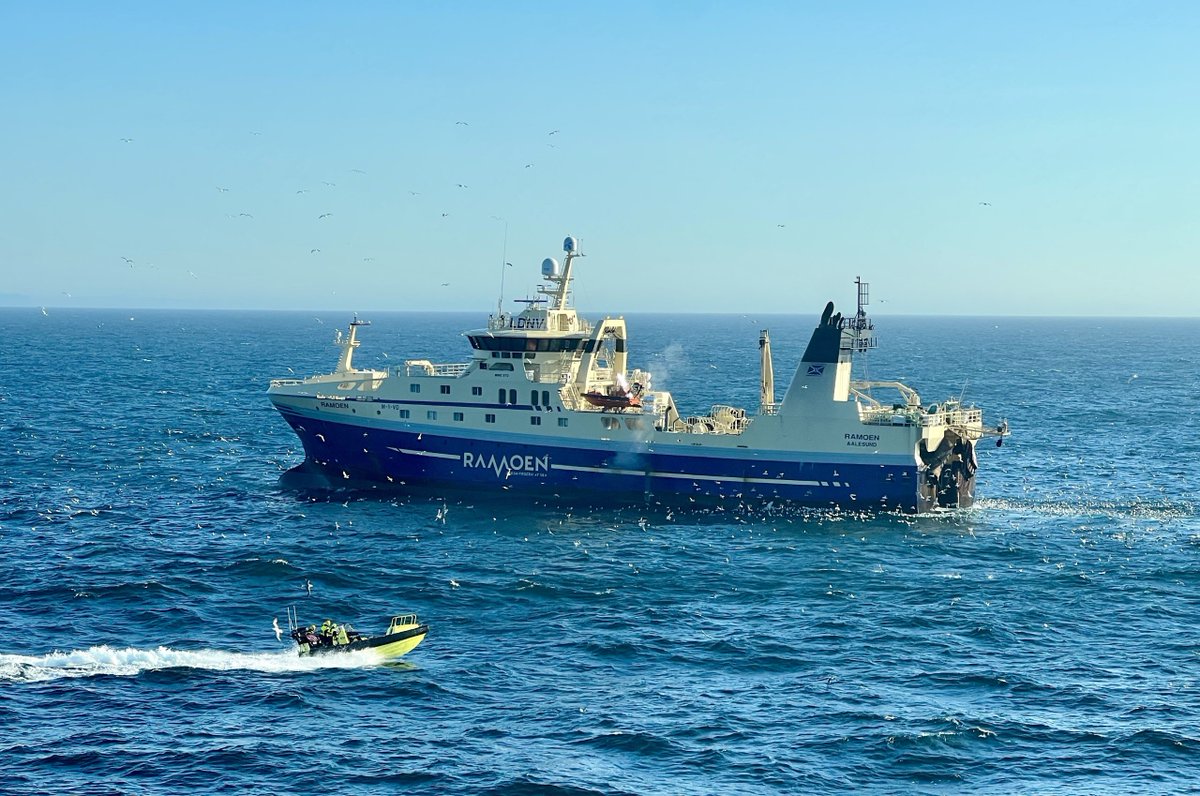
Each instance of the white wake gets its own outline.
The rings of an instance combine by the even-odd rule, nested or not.
[[[197,669],[217,671],[243,670],[270,673],[301,672],[332,668],[347,669],[368,667],[380,663],[380,657],[370,649],[332,655],[301,657],[293,651],[262,653],[240,653],[209,649],[179,650],[163,647],[153,649],[115,648],[105,645],[87,649],[36,656],[0,654],[0,682],[38,682],[67,678],[91,677],[100,675],[133,676],[142,672],[169,669]]]

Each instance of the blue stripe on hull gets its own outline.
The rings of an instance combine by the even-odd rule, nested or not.
[[[529,438],[507,442],[356,426],[296,415],[282,411],[303,443],[308,462],[321,469],[332,484],[366,481],[396,486],[423,484],[557,493],[594,492],[609,497],[620,494],[661,498],[682,497],[790,501],[808,505],[882,507],[913,512],[917,509],[918,479],[916,464],[908,465],[802,462],[728,456],[697,456],[661,451],[606,449],[529,444]]]

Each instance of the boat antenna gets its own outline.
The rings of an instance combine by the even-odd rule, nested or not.
[[[503,315],[503,299],[506,270],[512,264],[507,262],[506,254],[507,250],[508,221],[497,217],[492,217],[498,220],[504,220],[504,231],[502,251],[501,278],[498,302],[498,317]]]

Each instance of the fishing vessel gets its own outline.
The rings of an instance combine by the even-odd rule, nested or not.
[[[300,656],[320,655],[370,649],[385,660],[398,658],[408,653],[423,641],[428,632],[428,626],[419,622],[416,613],[400,614],[392,617],[385,633],[379,636],[368,636],[360,633],[347,623],[337,623],[327,619],[321,626],[314,625],[300,626],[293,608],[288,613],[290,634]]]
[[[271,381],[267,395],[304,445],[305,461],[291,472],[327,488],[433,486],[534,493],[547,498],[588,495],[666,503],[696,501],[790,502],[807,505],[920,512],[970,506],[975,498],[977,442],[989,435],[1001,443],[1008,425],[985,426],[981,409],[952,399],[924,405],[917,391],[897,381],[855,381],[851,374],[854,357],[876,347],[875,326],[867,315],[868,285],[857,279],[858,302],[855,314],[845,317],[828,302],[781,401],[775,398],[769,331],[760,332],[760,403],[756,411],[718,403],[703,416],[682,416],[670,391],[655,388],[651,372],[631,366],[626,320],[610,316],[592,324],[577,313],[570,300],[573,271],[581,254],[576,238],[564,240],[564,262],[548,257],[541,265],[543,284],[518,314],[496,310],[484,327],[464,333],[472,349],[467,361],[437,364],[427,359],[412,359],[385,369],[359,369],[352,364],[360,330],[369,323],[356,318],[334,339],[340,355],[332,373]]]

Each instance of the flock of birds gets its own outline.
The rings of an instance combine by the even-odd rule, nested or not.
[[[158,270],[158,266],[151,262],[139,263],[132,257],[122,255],[121,259],[130,269],[139,268]],[[237,212],[226,212],[226,217],[230,219],[252,221],[256,220],[254,213],[241,210]],[[315,221],[319,224],[333,218],[335,214],[330,208],[315,214]],[[237,196],[236,189],[228,185],[219,185],[214,187],[219,194]],[[316,257],[326,253],[320,245],[310,245],[307,252],[310,257]],[[459,192],[470,190],[470,184],[463,182],[447,183]],[[322,189],[337,189],[337,183],[331,180],[321,180]],[[546,132],[546,137],[555,141],[560,133],[559,128]],[[367,175],[367,171],[360,168],[351,168],[348,173],[361,176]],[[295,189],[296,196],[310,194],[312,189],[305,187]],[[452,214],[448,208],[437,211],[441,219],[449,218]],[[470,128],[470,123],[465,120],[454,121],[454,127]],[[133,145],[136,139],[132,137],[123,137],[119,140],[126,145]],[[365,263],[376,262],[376,256],[362,256],[361,261]],[[192,279],[200,279],[199,275],[191,270],[186,270],[187,276]],[[422,191],[408,190],[410,197],[422,197]],[[990,208],[993,204],[989,201],[979,201],[977,206]],[[786,229],[787,223],[775,223],[777,229]],[[556,144],[546,140],[545,146],[556,149]],[[536,164],[529,162],[524,164],[524,169],[531,169]],[[262,131],[250,131],[251,136],[262,136]],[[441,282],[440,287],[450,287],[450,282]],[[64,296],[71,297],[66,291],[62,291]],[[490,217],[494,219],[504,221],[496,216]]]
[[[131,268],[142,267],[157,270],[157,266],[152,263],[141,264],[128,256],[122,256],[121,260]],[[228,212],[224,215],[229,219],[238,219],[255,220],[255,214],[248,212]],[[214,187],[219,194],[237,194],[236,190],[228,185],[219,185]],[[327,210],[316,215],[316,221],[320,222],[334,217],[334,212]],[[328,189],[337,188],[337,183],[331,180],[322,180],[321,186]],[[310,256],[322,254],[323,250],[318,246],[312,246],[307,250]],[[459,190],[468,190],[471,186],[464,182],[455,182],[452,187]],[[351,168],[348,173],[366,176],[367,171],[360,168]],[[310,188],[297,188],[294,195],[303,195],[311,193]],[[470,127],[469,122],[461,120],[454,122],[455,127]],[[125,144],[134,144],[136,139],[129,137],[123,137],[119,140]],[[445,219],[451,216],[450,210],[441,210],[439,217]],[[419,197],[423,195],[421,191],[409,190],[408,194],[412,197]],[[547,133],[548,137],[558,136],[561,130],[555,129]],[[373,262],[377,259],[372,256],[361,257],[363,262]],[[529,162],[524,164],[524,169],[531,169],[536,164]],[[251,136],[262,136],[261,131],[250,131]],[[545,145],[550,148],[558,148],[552,142]],[[187,273],[193,278],[199,278],[193,271]],[[442,284],[443,288],[450,285],[447,282]]]

